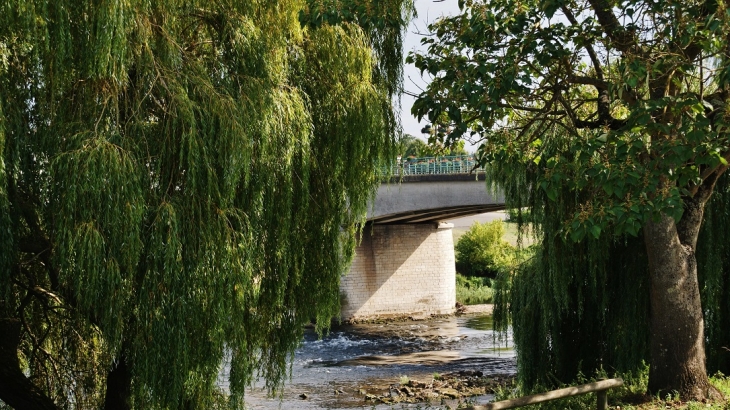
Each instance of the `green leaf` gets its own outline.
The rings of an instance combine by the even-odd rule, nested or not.
[[[600,235],[601,231],[601,230],[600,226],[596,225],[592,225],[590,229],[592,236],[596,239],[598,239]]]
[[[551,187],[545,190],[548,197],[551,201],[555,201],[557,198],[557,190]]]
[[[585,236],[585,230],[582,225],[570,231],[570,237],[573,242],[578,242],[582,240]]]

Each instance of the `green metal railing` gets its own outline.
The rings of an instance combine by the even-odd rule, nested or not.
[[[480,167],[475,168],[478,163],[473,155],[463,155],[461,156],[452,156],[409,158],[401,158],[393,163],[384,173],[388,176],[417,175],[450,174],[467,174],[471,172],[478,172],[484,170]]]

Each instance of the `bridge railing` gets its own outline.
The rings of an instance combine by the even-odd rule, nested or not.
[[[398,158],[389,168],[384,171],[385,176],[419,175],[436,174],[467,174],[471,172],[478,172],[484,170],[477,166],[478,163],[473,155],[462,155],[460,156],[420,157]]]

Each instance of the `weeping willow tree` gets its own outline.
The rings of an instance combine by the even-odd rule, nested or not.
[[[461,15],[442,19],[431,27],[435,35],[423,41],[430,46],[427,53],[410,57],[417,67],[435,77],[413,106],[413,112],[449,130],[447,143],[466,137],[481,140],[480,158],[496,167],[495,174],[516,207],[529,206],[542,235],[543,249],[532,268],[516,277],[512,297],[520,368],[544,371],[541,378],[569,376],[582,366],[595,370],[605,358],[607,370],[631,368],[643,357],[650,365],[649,392],[677,392],[685,399],[719,398],[707,377],[705,324],[718,331],[723,310],[702,302],[701,294],[716,301],[724,295],[726,272],[718,268],[721,246],[715,238],[698,245],[705,209],[730,161],[730,40],[730,15],[726,2],[712,0],[675,2],[580,0],[464,0]],[[709,235],[721,238],[715,215],[705,225]],[[698,263],[703,260],[715,260],[715,268],[699,275]],[[537,363],[540,352],[554,355],[547,363]],[[533,193],[530,198],[518,193],[520,189]]]
[[[503,330],[512,322],[515,342],[518,353],[518,375],[521,385],[528,390],[536,387],[555,386],[573,382],[581,375],[608,374],[627,376],[640,376],[650,358],[650,316],[648,262],[642,247],[643,235],[593,238],[577,243],[562,238],[563,221],[578,207],[582,198],[567,190],[559,193],[553,202],[539,186],[540,174],[536,167],[521,162],[495,164],[488,168],[490,189],[505,189],[508,205],[519,210],[530,209],[529,213],[519,213],[521,226],[528,227],[538,240],[537,253],[513,275],[503,275],[498,283],[497,325]],[[730,325],[729,283],[730,239],[726,236],[730,213],[730,177],[724,175],[718,182],[713,196],[708,204],[698,242],[697,254],[699,282],[704,318],[708,372],[730,373],[730,334],[726,331]],[[547,153],[556,148],[546,148]]]
[[[730,239],[727,227],[730,226],[730,176],[726,175],[718,181],[715,192],[708,205],[703,226],[700,232],[697,252],[699,277],[704,312],[707,343],[707,355],[708,371],[730,374],[730,310]]]
[[[413,9],[410,0],[352,2],[364,7],[337,21],[318,22],[311,10],[339,10],[340,3],[290,0],[202,1],[71,1],[13,0],[0,3],[0,373],[0,400],[17,409],[92,408],[207,408],[242,405],[244,388],[261,376],[272,391],[280,386],[287,373],[287,362],[301,339],[303,324],[313,319],[324,325],[339,312],[339,279],[352,256],[357,226],[377,185],[375,171],[394,148],[397,125],[392,102],[399,89],[402,33]],[[225,357],[231,394],[223,396],[215,383]]]
[[[499,303],[497,323],[503,330],[512,322],[515,346],[518,353],[518,376],[522,387],[528,390],[573,383],[580,375],[593,376],[597,371],[625,376],[643,371],[649,356],[649,288],[648,261],[642,249],[641,232],[638,237],[608,233],[597,238],[589,237],[577,243],[566,239],[564,235],[564,223],[587,197],[587,193],[577,194],[564,186],[552,201],[539,185],[541,173],[537,166],[519,162],[495,164],[488,168],[491,189],[505,189],[508,206],[518,209],[518,223],[528,228],[537,241],[532,258],[520,266],[517,271],[501,276],[498,281]],[[543,147],[546,155],[556,155],[566,148],[560,144]],[[521,213],[521,209],[529,209],[530,213]]]

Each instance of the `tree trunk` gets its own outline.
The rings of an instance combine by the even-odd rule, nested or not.
[[[109,374],[107,378],[106,391],[104,410],[127,410],[131,409],[130,403],[131,393],[131,374],[123,353],[122,354],[117,365]]]
[[[702,218],[703,204],[696,204],[690,199],[683,220],[679,225],[670,217],[663,214],[660,220],[647,223],[644,228],[644,238],[649,259],[650,275],[651,325],[649,392],[662,395],[678,392],[681,400],[719,399],[719,392],[709,383],[705,363],[704,326],[699,290],[695,253],[696,237]]]
[[[14,318],[0,318],[0,399],[6,404],[17,410],[57,410],[55,403],[39,388],[30,381],[23,373],[20,368],[17,351],[20,340],[21,330],[21,321]]]

